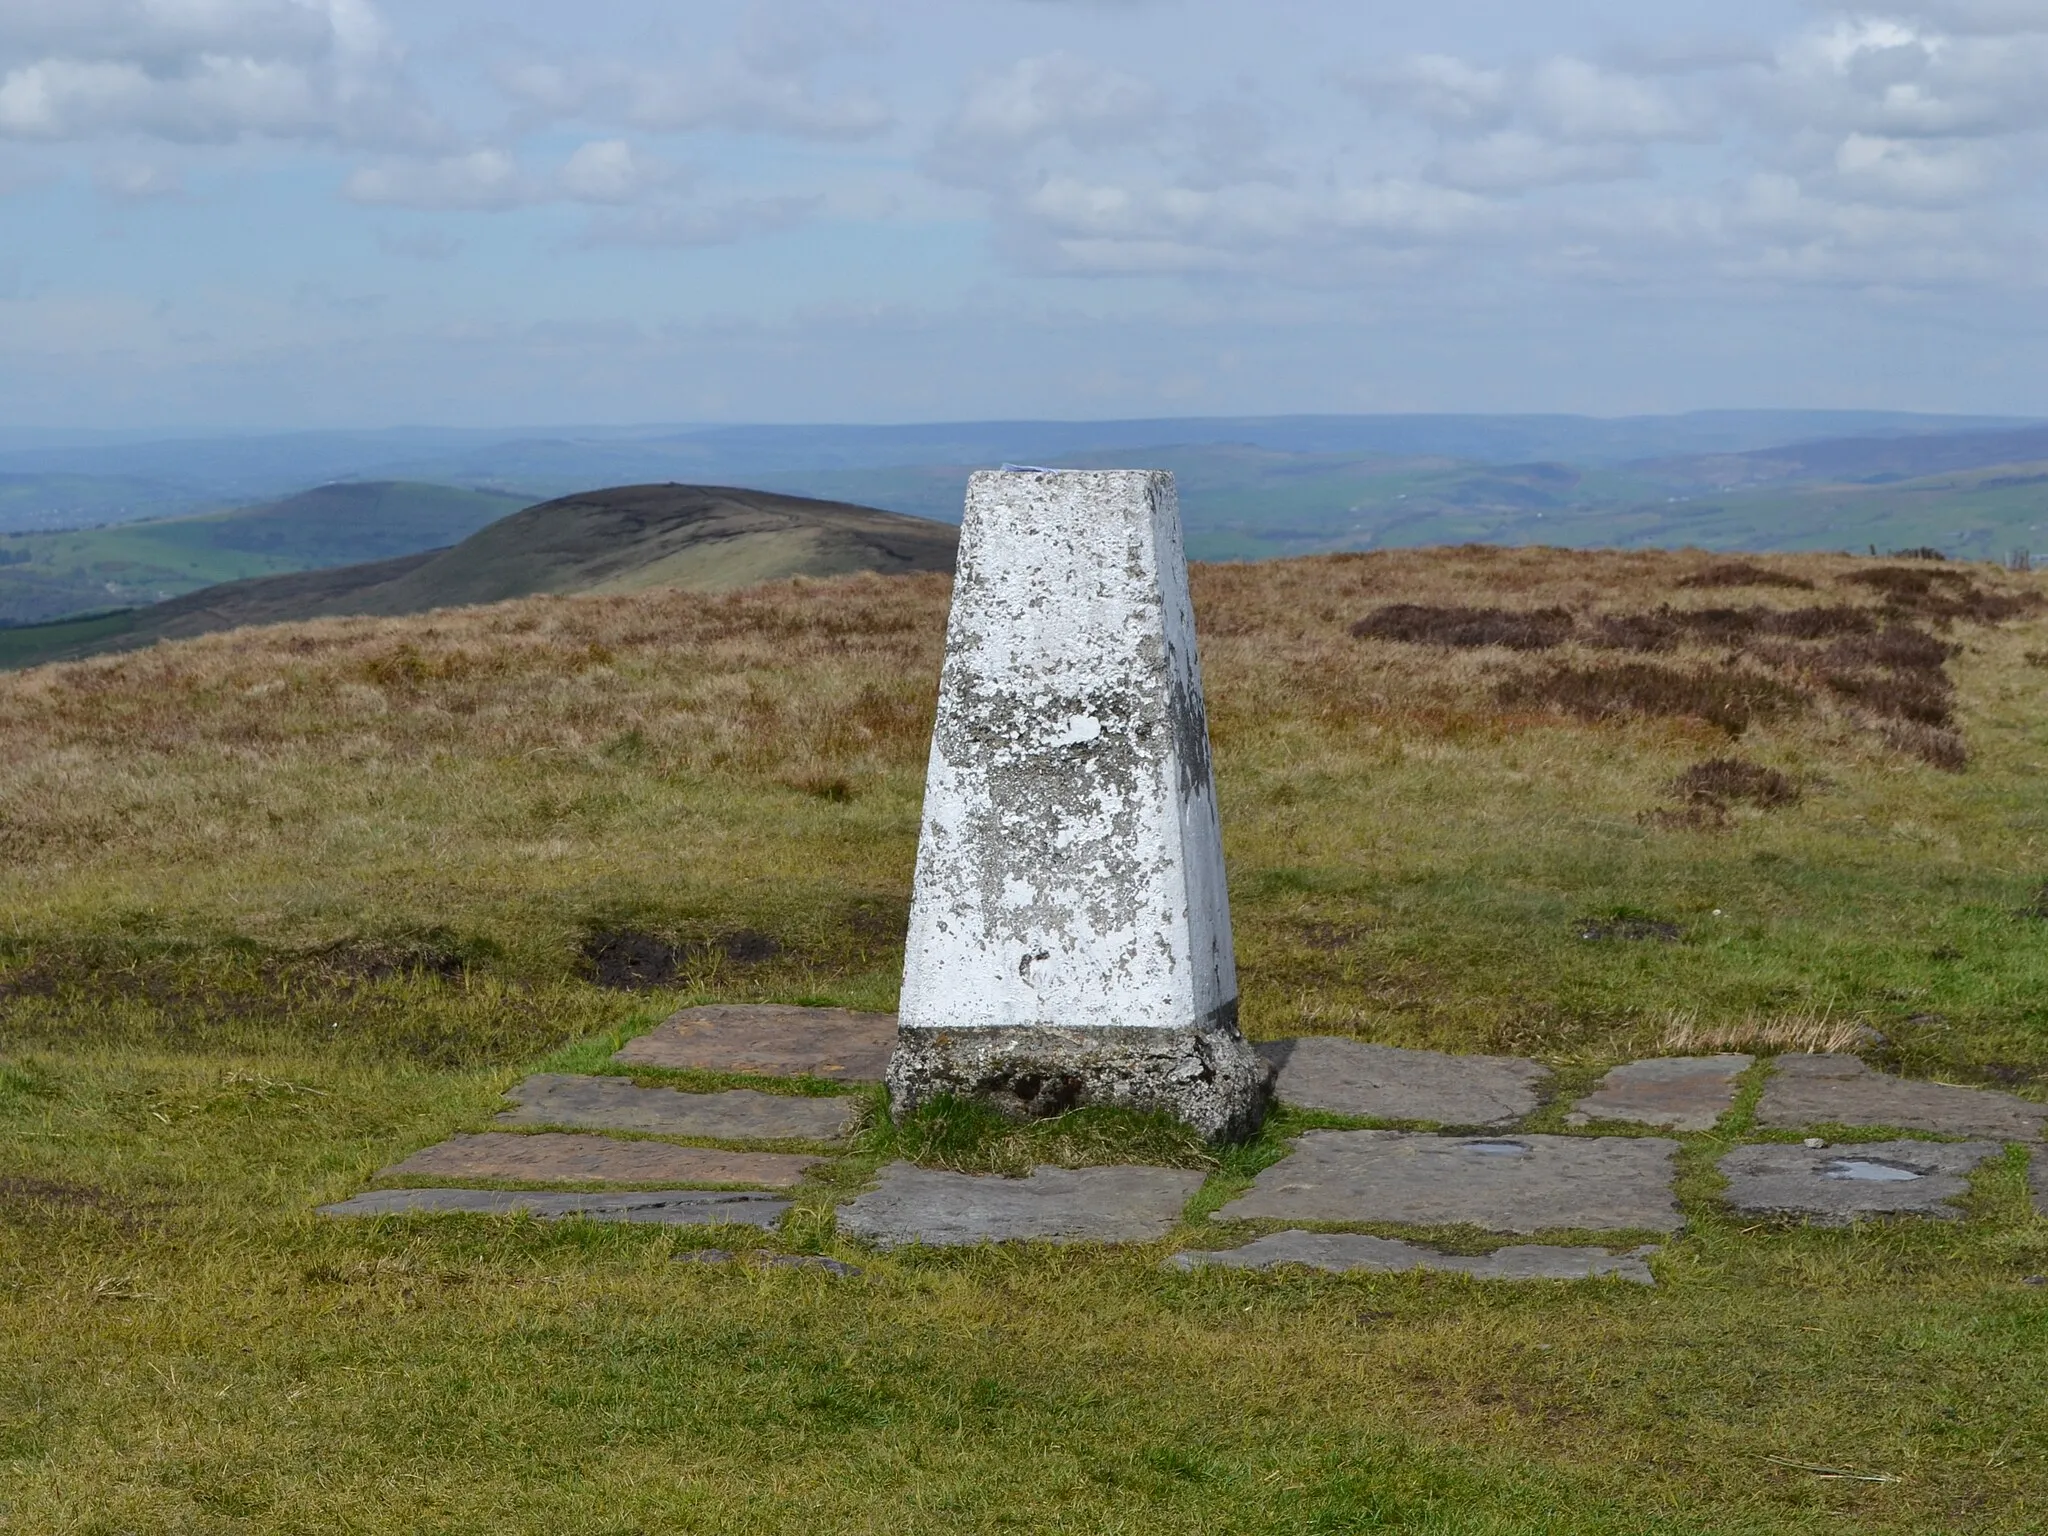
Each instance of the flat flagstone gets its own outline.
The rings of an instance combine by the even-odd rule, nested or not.
[[[411,1176],[468,1178],[534,1182],[754,1184],[787,1187],[801,1182],[805,1169],[821,1160],[807,1155],[732,1151],[681,1146],[657,1141],[621,1140],[600,1135],[483,1133],[459,1134],[382,1171],[381,1177]]]
[[[881,1170],[879,1186],[838,1209],[839,1231],[886,1247],[917,1243],[947,1247],[1016,1240],[1063,1242],[1141,1242],[1163,1237],[1177,1224],[1183,1207],[1204,1182],[1200,1171],[1143,1166],[1121,1166],[1069,1169],[1042,1166],[1023,1179],[960,1174],[895,1163]]]
[[[1542,1065],[1522,1058],[1452,1054],[1375,1045],[1346,1037],[1311,1037],[1260,1043],[1258,1052],[1277,1067],[1276,1096],[1285,1105],[1351,1115],[1480,1127],[1505,1126],[1533,1111],[1538,1105],[1538,1086],[1548,1073]]]
[[[1664,1138],[1521,1136],[1463,1137],[1389,1131],[1314,1131],[1293,1140],[1290,1155],[1258,1175],[1250,1191],[1217,1211],[1213,1220],[1268,1219],[1328,1223],[1471,1224],[1488,1230],[1523,1233],[1551,1229],[1676,1231],[1683,1223],[1672,1192],[1677,1142]]]
[[[1864,1215],[1913,1214],[1954,1220],[1960,1213],[1951,1202],[1967,1190],[1967,1175],[1986,1159],[2004,1151],[2001,1143],[1986,1141],[1947,1143],[1902,1140],[1817,1147],[1763,1143],[1737,1148],[1720,1159],[1719,1167],[1729,1182],[1724,1199],[1743,1214],[1800,1215],[1819,1225],[1842,1225]]]
[[[775,1005],[718,1005],[682,1009],[654,1030],[630,1042],[612,1058],[623,1065],[784,1076],[809,1076],[848,1081],[882,1081],[898,1035],[895,1014]]]
[[[528,1215],[544,1220],[576,1216],[602,1221],[674,1225],[745,1225],[772,1229],[789,1209],[789,1201],[757,1193],[729,1191],[671,1190],[594,1193],[548,1193],[492,1190],[419,1188],[370,1191],[320,1209],[321,1214],[338,1217],[364,1217],[413,1213]]]
[[[1657,1125],[1684,1131],[1709,1131],[1733,1104],[1738,1076],[1753,1064],[1754,1058],[1745,1054],[1644,1059],[1610,1069],[1594,1091],[1577,1102],[1575,1110],[1592,1118]]]
[[[696,1095],[662,1087],[639,1087],[629,1078],[542,1073],[528,1078],[506,1094],[520,1106],[495,1117],[499,1124],[638,1131],[728,1140],[833,1140],[845,1134],[857,1113],[857,1101],[847,1097],[791,1097],[741,1089]]]
[[[1772,1129],[1794,1129],[1826,1124],[1893,1127],[1954,1135],[2039,1140],[2048,1108],[1999,1091],[1897,1078],[1876,1071],[1851,1054],[1816,1053],[1779,1055],[1758,1105],[1757,1124]]]
[[[1615,1278],[1646,1285],[1655,1283],[1644,1257],[1657,1251],[1653,1245],[1616,1256],[1601,1248],[1516,1245],[1482,1256],[1447,1254],[1415,1243],[1351,1233],[1319,1233],[1295,1230],[1266,1236],[1235,1250],[1180,1252],[1166,1262],[1172,1267],[1184,1270],[1213,1266],[1268,1270],[1292,1264],[1329,1271],[1386,1273],[1425,1270],[1465,1273],[1476,1278],[1509,1280]]]

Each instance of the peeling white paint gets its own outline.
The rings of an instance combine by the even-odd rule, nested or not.
[[[900,1010],[904,1028],[1180,1028],[1233,1019],[1237,992],[1220,837],[1175,489],[1170,474],[1140,471],[978,472],[970,481],[927,786]]]

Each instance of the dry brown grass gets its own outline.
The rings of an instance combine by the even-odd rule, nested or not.
[[[1769,1054],[1784,1052],[1851,1052],[1866,1041],[1870,1031],[1856,1020],[1825,1012],[1762,1016],[1754,1015],[1732,1020],[1701,1021],[1694,1012],[1672,1014],[1656,1041],[1658,1052],[1677,1055],[1734,1051]]]

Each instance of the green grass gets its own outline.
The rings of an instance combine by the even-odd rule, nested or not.
[[[121,611],[43,624],[15,627],[0,627],[0,670],[36,664],[50,654],[119,637],[133,629],[136,621],[132,610]]]
[[[1751,1130],[1756,1080],[1717,1132],[1684,1138],[1679,1193],[1689,1224],[1652,1262],[1660,1284],[1487,1285],[1456,1277],[1170,1272],[1163,1257],[1265,1230],[1206,1219],[1304,1128],[1356,1122],[1286,1112],[1245,1148],[1210,1150],[1166,1122],[1096,1111],[1021,1129],[955,1104],[891,1125],[876,1094],[844,1164],[807,1185],[783,1234],[458,1219],[327,1223],[311,1213],[423,1144],[484,1125],[528,1070],[605,1070],[620,1043],[692,1000],[893,1005],[945,586],[934,578],[860,579],[716,598],[659,593],[239,634],[0,681],[0,1531],[836,1531],[2029,1532],[2048,1515],[2048,1243],[2016,1151],[1981,1172],[1960,1219],[1825,1230],[1734,1219],[1719,1206],[1715,1155]],[[1681,769],[1732,745],[1698,723],[1505,715],[1487,702],[1498,668],[1542,663],[1354,642],[1344,626],[1382,596],[1469,600],[1475,584],[1528,601],[1665,601],[1683,560],[1443,554],[1196,573],[1248,1027],[1540,1056],[1561,1090],[1533,1125],[1560,1131],[1567,1094],[1678,1029],[1760,1030],[1819,1019],[1881,1031],[1883,1065],[2039,1095],[2048,1049],[2041,799],[2048,620],[1952,631],[1968,772],[1946,774],[1893,752],[1849,717],[1816,713],[1752,728],[1732,749],[1795,775],[1805,798],[1708,834],[1644,823]],[[1137,1159],[1201,1168],[1207,1184],[1170,1240],[1141,1248],[868,1254],[835,1233],[830,1206],[896,1157],[982,1172]],[[623,993],[591,984],[578,945],[618,926],[660,934],[686,958],[675,986]],[[701,1246],[826,1251],[864,1267],[862,1278],[674,1261]],[[1625,913],[1677,922],[1677,942],[1583,941],[1579,919]],[[1504,1239],[1451,1228],[1427,1236],[1469,1252]],[[698,1089],[745,1081],[711,1074],[633,1074]]]

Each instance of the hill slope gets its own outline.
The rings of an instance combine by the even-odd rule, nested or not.
[[[446,546],[533,502],[528,495],[401,481],[330,484],[273,502],[203,515],[0,537],[0,623],[32,624],[94,609],[155,602],[223,582],[278,573],[388,559]]]
[[[339,615],[395,616],[540,594],[635,591],[655,588],[718,591],[796,576],[951,570],[958,534],[954,527],[859,506],[725,487],[646,485],[591,491],[531,507],[491,524],[450,548],[324,570],[263,577],[208,587],[114,620],[46,626],[44,637],[33,631],[0,632],[0,666],[91,654],[254,624]]]
[[[2032,1211],[2025,1146],[1997,1149],[1953,1218],[1812,1229],[1737,1213],[1719,1198],[1718,1157],[1787,1134],[1754,1128],[1755,1077],[1717,1129],[1675,1135],[1682,1226],[1650,1258],[1657,1286],[1161,1269],[1166,1248],[1226,1247],[1259,1230],[1208,1216],[1324,1117],[1285,1109],[1251,1150],[1216,1156],[1142,1118],[1093,1111],[1023,1128],[949,1107],[898,1125],[872,1113],[774,1231],[418,1217],[344,1224],[309,1215],[423,1145],[495,1126],[503,1089],[529,1072],[612,1074],[619,1043],[685,1002],[895,1005],[948,599],[942,575],[858,576],[703,597],[664,590],[249,630],[0,678],[0,1388],[10,1530],[474,1530],[881,1531],[1542,1532],[1546,1536],[2010,1536],[2040,1524],[2048,1466],[2048,1224]],[[1566,1111],[1606,1068],[1650,1054],[1850,1044],[1887,1070],[2048,1095],[2048,899],[2041,894],[2048,575],[1852,558],[1458,549],[1199,567],[1192,573],[1247,1031],[1534,1057],[1555,1071],[1530,1130],[1571,1137]],[[1160,1244],[894,1252],[859,1247],[827,1214],[892,1160],[982,1174],[1141,1160],[1209,1174],[1207,1188]],[[626,944],[674,973],[613,991],[589,957]],[[859,1278],[747,1257],[754,1248],[838,1256]],[[1648,1242],[1649,1233],[1493,1237],[1458,1244]],[[1921,761],[1935,731],[1961,734],[1963,772]]]

